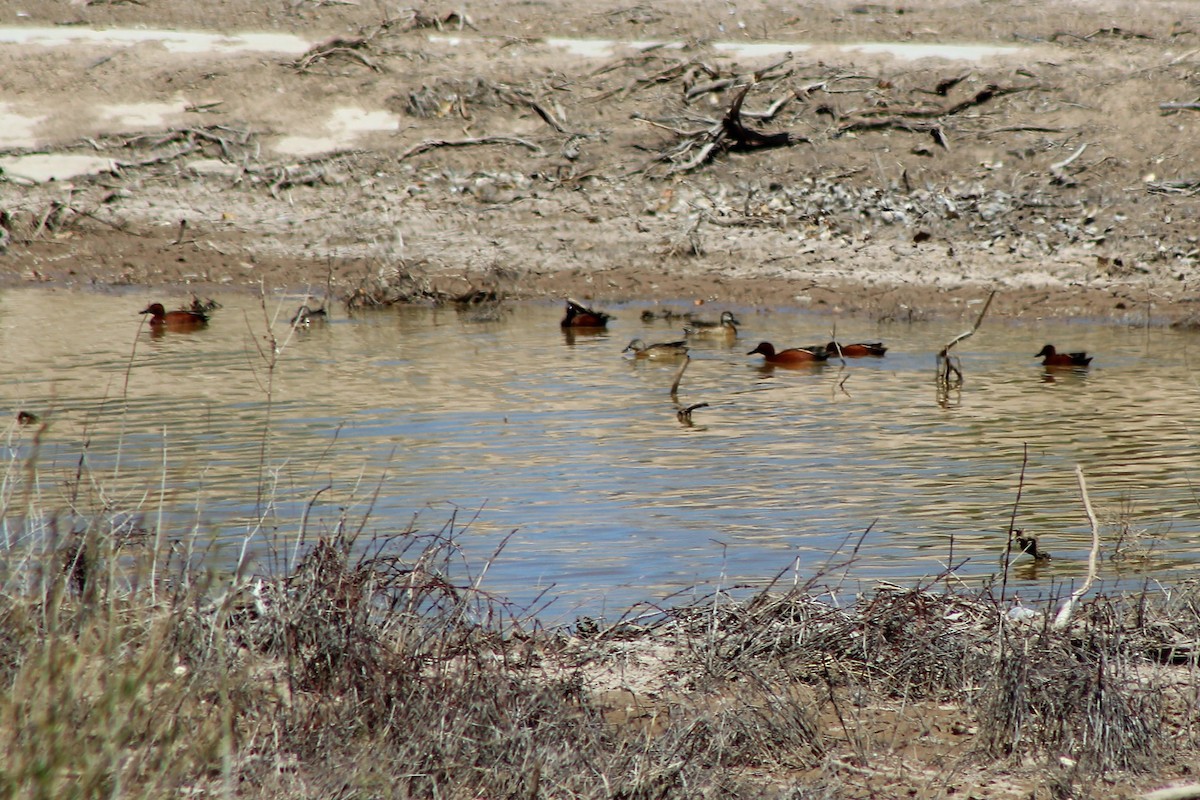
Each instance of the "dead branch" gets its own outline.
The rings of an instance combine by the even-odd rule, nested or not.
[[[1154,40],[1152,36],[1125,30],[1114,26],[1100,29],[1086,35],[1081,35],[1065,31],[1059,31],[1050,36],[1049,40],[1054,42],[1061,38],[1073,38],[1088,41],[1100,36],[1108,36],[1125,39],[1131,39]]]
[[[669,161],[674,163],[669,172],[676,173],[690,171],[708,162],[718,153],[730,150],[743,151],[787,146],[810,140],[787,132],[763,133],[745,126],[742,121],[742,107],[746,96],[755,83],[748,83],[735,95],[722,119],[705,129],[686,135],[676,130],[677,135],[683,135],[683,140],[658,157],[656,161]]]
[[[993,85],[987,85],[972,97],[947,107],[898,109],[887,107],[859,112],[857,117],[839,126],[833,135],[838,136],[851,131],[864,131],[884,129],[896,129],[917,132],[926,132],[931,130],[932,123],[919,121],[954,116],[968,109],[982,105],[1004,95],[1033,90],[1035,86],[1009,87],[1000,87]]]
[[[961,385],[963,377],[961,371],[957,365],[953,363],[950,350],[960,342],[973,335],[979,328],[996,294],[994,289],[989,295],[980,313],[971,329],[958,335],[948,342],[938,354],[938,382],[940,386]]]
[[[708,94],[726,90],[748,82],[755,83],[785,79],[793,74],[794,70],[790,69],[778,71],[783,67],[791,63],[793,57],[791,53],[774,63],[748,74],[736,74],[723,78],[715,78],[707,82],[693,85],[685,92],[684,99],[685,103],[689,103],[698,97]],[[794,95],[787,98],[787,102],[794,98]],[[746,116],[750,116],[749,112],[744,112]]]
[[[934,90],[934,94],[944,97],[948,95],[949,91],[968,77],[971,73],[967,72],[957,76],[939,81]]]
[[[677,419],[683,424],[689,427],[693,425],[692,415],[694,411],[703,408],[709,407],[709,403],[705,402],[701,402],[690,405],[686,407],[679,407],[676,413]]]
[[[1050,165],[1049,170],[1055,183],[1066,185],[1072,184],[1073,180],[1065,173],[1065,168],[1079,158],[1088,147],[1088,143],[1082,143],[1074,153],[1067,158],[1059,162]]]
[[[512,105],[517,106],[524,105],[532,110],[548,125],[558,133],[569,136],[583,136],[588,135],[577,131],[568,130],[559,122],[554,114],[542,104],[522,91],[511,89],[503,89],[499,93],[500,98]]]
[[[124,169],[149,166],[169,162],[192,153],[200,149],[203,145],[193,143],[160,155],[135,160],[121,161],[114,162],[118,169]]]
[[[668,43],[664,42],[645,47],[634,55],[621,58],[600,67],[588,74],[589,78],[596,77],[626,67],[640,66],[652,60],[660,59],[658,52],[666,47]]]
[[[992,135],[999,133],[1014,132],[1062,133],[1064,129],[1046,126],[1030,125],[1008,125],[977,132],[975,135],[981,137]]]
[[[1159,104],[1160,110],[1168,111],[1175,110],[1200,110],[1200,101],[1192,102],[1165,102]]]
[[[1178,194],[1192,196],[1200,194],[1200,180],[1186,180],[1182,181],[1158,181],[1147,183],[1147,190],[1153,194]]]
[[[933,129],[941,127],[936,122],[924,121],[914,121],[904,117],[886,117],[888,118],[855,119],[841,125],[832,134],[835,138],[849,132],[874,131],[888,129],[902,130],[915,133],[930,133]]]
[[[1200,797],[1200,784],[1189,784],[1178,786],[1165,788],[1148,792],[1140,796],[1137,800],[1195,800]]]
[[[408,9],[409,16],[403,25],[402,30],[408,31],[426,29],[435,29],[439,31],[450,29],[461,31],[468,26],[473,30],[478,30],[471,17],[463,12],[452,11],[440,17],[429,15],[415,9]]]
[[[670,391],[670,394],[673,398],[677,396],[679,386],[685,370],[690,362],[690,356],[685,355],[683,361],[678,369],[673,381]],[[689,414],[692,409],[688,409]]]
[[[1098,570],[1098,558],[1100,543],[1100,530],[1099,523],[1092,508],[1083,473],[1080,465],[1076,465],[1076,474],[1084,509],[1090,524],[1092,533],[1092,545],[1089,555],[1087,576],[1083,585],[1073,593],[1057,614],[1052,627],[1057,630],[1066,627],[1069,623],[1075,607],[1090,588],[1096,579]]]
[[[779,98],[772,103],[763,111],[749,111],[743,110],[740,116],[762,122],[771,120],[785,107],[798,96],[794,93],[792,93]]]
[[[536,157],[544,155],[543,149],[536,144],[517,137],[505,136],[484,136],[455,140],[429,139],[412,146],[397,157],[397,162],[401,162],[413,156],[441,147],[463,147],[483,145],[509,145],[523,147],[533,152]]]
[[[673,126],[666,120],[648,118],[636,112],[631,115],[632,120],[644,122],[648,124],[671,132],[681,137],[685,138],[699,136],[707,132],[714,126],[720,124],[715,120],[694,120],[703,125],[705,127],[689,129],[683,129]]]
[[[684,93],[684,102],[689,103],[698,97],[708,94],[723,91],[737,85],[738,79],[736,75],[693,85]]]
[[[349,38],[335,37],[313,47],[302,56],[288,65],[301,72],[308,71],[314,64],[326,61],[335,56],[343,56],[359,62],[373,71],[382,72],[382,68],[369,59],[362,51],[370,46],[371,41],[378,31],[368,36]]]
[[[657,84],[666,83],[676,80],[682,76],[693,66],[697,66],[700,62],[690,61],[677,62],[651,75],[636,79],[624,86],[615,88],[595,96],[592,100],[597,102],[617,96],[627,96],[647,87]]]
[[[987,103],[994,99],[1008,95],[1033,90],[1037,86],[1001,87],[989,84],[972,97],[951,106],[943,111],[939,116],[950,116],[955,115],[970,108],[976,107]]]

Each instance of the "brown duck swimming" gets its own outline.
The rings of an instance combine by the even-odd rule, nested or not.
[[[777,351],[770,342],[762,342],[746,355],[763,354],[766,364],[791,365],[808,364],[826,361],[830,354],[823,348],[818,347],[808,348],[791,348]]]
[[[140,312],[143,315],[147,314],[151,315],[148,323],[151,328],[157,330],[191,330],[206,326],[209,320],[208,315],[203,311],[185,309],[166,311],[162,303],[152,303]]]
[[[588,308],[568,298],[566,302],[566,314],[561,323],[562,328],[605,328],[609,320],[613,318],[610,314]]]
[[[870,342],[847,344],[842,345],[832,340],[824,347],[831,356],[840,356],[844,358],[852,358],[873,356],[874,357],[883,357],[888,349],[882,342]]]
[[[1043,358],[1042,365],[1049,367],[1063,366],[1074,367],[1084,367],[1090,364],[1092,357],[1087,356],[1086,352],[1058,353],[1053,345],[1047,344],[1033,357]]]

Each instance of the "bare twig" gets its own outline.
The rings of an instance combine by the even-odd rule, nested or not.
[[[1190,784],[1186,785],[1166,788],[1148,792],[1140,796],[1139,800],[1195,800],[1200,797],[1200,784]]]
[[[679,386],[685,370],[690,362],[690,356],[685,355],[683,360],[677,371],[671,386],[670,394],[673,398],[677,396]]]
[[[1050,165],[1049,170],[1055,181],[1059,183],[1065,184],[1069,182],[1070,178],[1065,172],[1065,168],[1079,158],[1088,147],[1088,143],[1083,143],[1067,158],[1059,162]]]
[[[1081,466],[1076,465],[1076,474],[1084,509],[1090,523],[1092,534],[1092,545],[1089,555],[1087,576],[1083,585],[1073,593],[1060,610],[1055,619],[1053,625],[1054,629],[1061,629],[1067,626],[1070,622],[1075,606],[1091,587],[1097,577],[1100,540],[1100,527],[1091,505],[1083,472]]]
[[[1023,445],[1023,456],[1016,495],[1014,500],[1007,533],[1007,539],[1004,559],[1000,599],[1003,604],[1005,599],[1010,560],[1014,535],[1015,523],[1022,495],[1028,462],[1028,444],[1026,441]]]
[[[994,289],[990,294],[972,328],[958,335],[945,345],[937,356],[939,365],[938,374],[939,383],[949,386],[951,372],[955,373],[957,384],[962,382],[962,372],[951,362],[950,350],[960,342],[973,335],[979,328],[989,308],[996,293]]]

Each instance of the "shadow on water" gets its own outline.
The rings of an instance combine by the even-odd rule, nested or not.
[[[51,422],[39,454],[39,469],[49,476],[76,470],[84,440],[88,465],[128,498],[165,485],[181,521],[220,532],[219,558],[234,558],[262,506],[258,487],[267,484],[273,530],[286,536],[307,507],[312,531],[330,532],[344,514],[368,516],[370,529],[388,535],[417,525],[435,531],[453,514],[471,521],[457,541],[465,556],[481,567],[514,530],[484,585],[521,603],[548,589],[558,615],[610,613],[697,584],[760,585],[791,564],[802,579],[818,572],[842,543],[870,530],[847,573],[851,581],[911,580],[939,574],[952,556],[962,580],[980,581],[997,574],[1026,445],[1030,456],[1015,526],[1035,532],[1054,558],[1045,564],[1016,564],[1009,581],[1025,594],[1081,579],[1091,536],[1073,476],[1080,463],[1105,530],[1107,586],[1195,569],[1200,502],[1194,489],[1196,385],[1190,363],[1191,333],[1068,324],[988,322],[959,352],[965,380],[951,403],[935,387],[934,352],[962,323],[879,324],[857,319],[837,319],[838,336],[888,344],[887,356],[792,368],[766,365],[745,351],[763,339],[786,348],[830,340],[830,317],[736,309],[742,324],[736,341],[689,339],[689,360],[675,395],[669,390],[681,367],[674,359],[635,359],[621,351],[633,337],[653,342],[681,339],[677,320],[641,319],[638,303],[619,310],[608,331],[563,331],[558,304],[521,304],[481,321],[443,309],[391,309],[348,318],[336,308],[328,322],[296,331],[280,353],[272,387],[269,437],[260,309],[253,298],[230,297],[203,330],[154,338],[138,322],[146,299],[20,290],[0,296],[0,351],[12,377],[3,384],[14,462],[25,450],[16,413],[34,413]],[[1031,356],[1047,340],[1096,354],[1087,370],[1045,370]],[[296,303],[289,301],[274,330],[281,342]],[[84,335],[61,318],[94,320]],[[250,548],[266,548],[265,532]]]

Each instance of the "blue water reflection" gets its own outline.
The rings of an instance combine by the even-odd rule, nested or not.
[[[1047,566],[1015,572],[1011,579],[1026,595],[1082,576],[1090,535],[1073,470],[1082,464],[1111,556],[1123,531],[1154,545],[1151,557],[1105,563],[1106,586],[1194,573],[1200,520],[1193,421],[1198,391],[1190,358],[1196,335],[1171,330],[992,320],[959,347],[966,384],[946,398],[935,389],[933,352],[972,321],[880,325],[864,318],[835,320],[842,341],[884,339],[888,356],[796,370],[762,368],[760,357],[744,354],[762,339],[788,347],[830,340],[834,320],[825,315],[736,309],[744,325],[736,343],[693,341],[692,357],[675,400],[668,392],[678,364],[631,360],[620,352],[634,336],[650,342],[679,338],[677,326],[639,320],[640,304],[620,307],[610,334],[564,337],[557,302],[517,304],[495,321],[472,322],[448,310],[395,309],[335,319],[287,338],[288,305],[272,329],[281,349],[273,371],[268,369],[267,323],[253,298],[227,297],[207,330],[151,339],[135,313],[148,298],[21,290],[0,295],[0,353],[10,370],[2,392],[8,412],[31,409],[53,421],[38,462],[50,485],[64,485],[81,465],[111,501],[155,510],[160,487],[167,489],[166,519],[182,530],[215,531],[222,542],[214,558],[234,558],[251,534],[249,551],[262,559],[292,545],[307,505],[311,535],[333,531],[342,518],[369,536],[389,536],[412,526],[436,532],[455,514],[459,548],[476,571],[488,565],[485,587],[522,605],[549,589],[552,619],[615,611],[695,585],[761,585],[783,571],[806,580],[868,531],[847,572],[852,586],[879,578],[907,582],[940,573],[953,551],[960,578],[977,583],[995,574],[1026,453],[1024,486],[1015,524],[1037,532],[1056,558]],[[1032,355],[1047,341],[1097,354],[1086,373],[1044,373]],[[28,433],[10,429],[10,472],[28,451]],[[689,428],[676,419],[677,406],[706,401]],[[54,322],[64,315],[96,321],[85,334]]]

